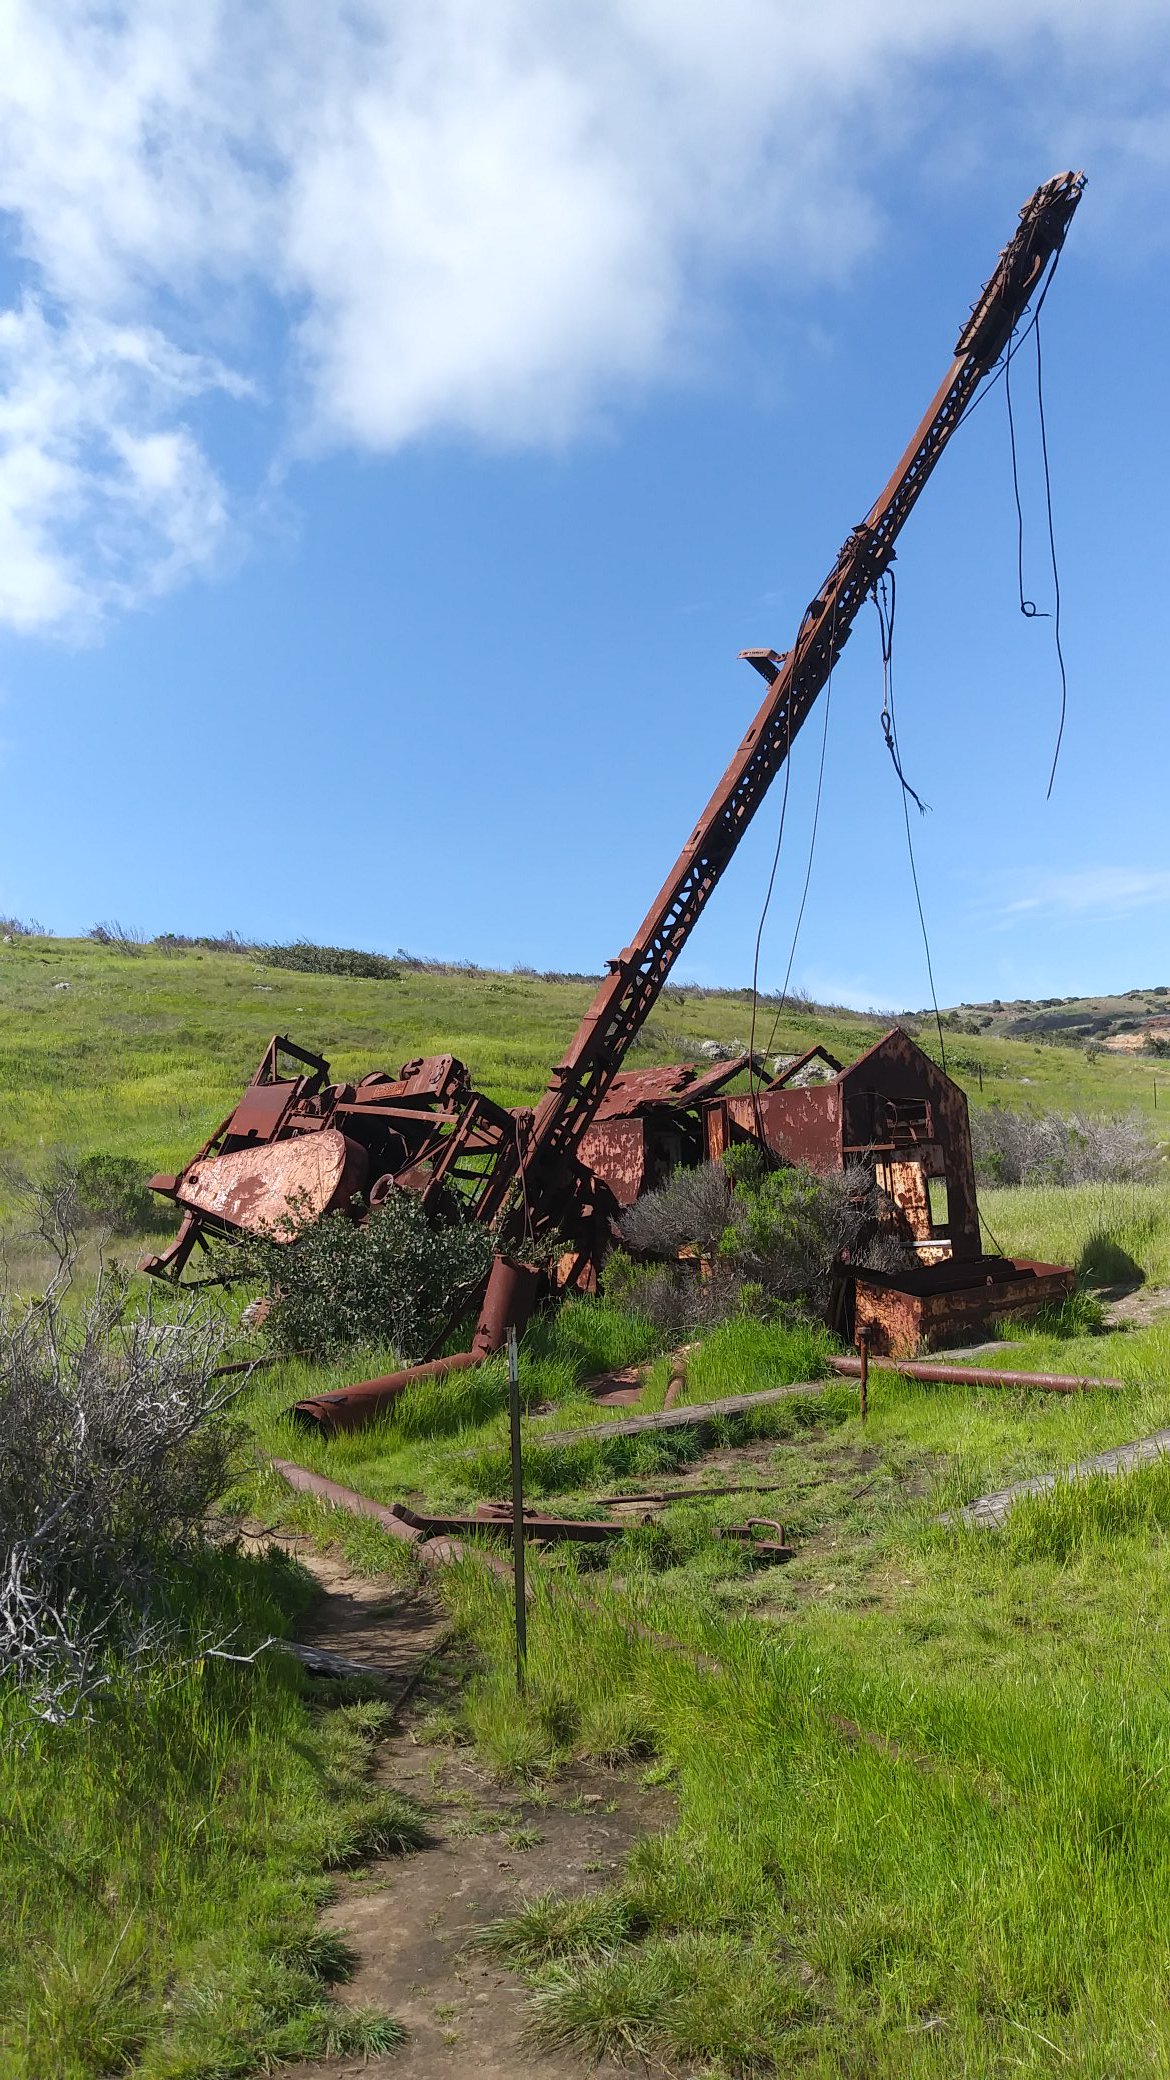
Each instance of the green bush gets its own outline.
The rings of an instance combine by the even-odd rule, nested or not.
[[[393,981],[400,979],[400,967],[387,956],[357,949],[319,946],[308,941],[264,947],[262,958],[267,965],[287,970],[355,979],[371,979]]]
[[[407,1361],[419,1357],[441,1336],[462,1295],[468,1303],[488,1271],[494,1247],[491,1231],[471,1223],[432,1228],[416,1195],[397,1190],[359,1226],[341,1212],[314,1223],[290,1240],[265,1237],[233,1247],[232,1272],[263,1281],[272,1303],[264,1324],[267,1337],[279,1354],[326,1360],[357,1349],[394,1349]]]
[[[83,1215],[121,1237],[152,1232],[160,1223],[159,1203],[144,1183],[141,1165],[133,1159],[108,1152],[97,1152],[78,1160],[75,1169],[77,1203]]]

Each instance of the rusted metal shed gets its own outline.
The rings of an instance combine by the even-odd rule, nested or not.
[[[1075,1282],[1072,1270],[983,1252],[966,1094],[901,1028],[895,1027],[860,1057],[818,1082],[793,1086],[793,1077],[818,1055],[831,1073],[833,1057],[814,1049],[766,1087],[746,1095],[709,1097],[702,1108],[706,1159],[717,1160],[737,1142],[758,1142],[782,1162],[828,1172],[859,1164],[869,1168],[892,1205],[892,1222],[904,1246],[905,1266],[894,1272],[859,1270],[848,1276],[847,1327],[868,1334],[873,1349],[904,1354],[977,1334],[997,1315],[1024,1312],[1067,1296]]]
[[[747,1067],[749,1056],[745,1052],[704,1072],[686,1063],[616,1074],[579,1146],[579,1162],[606,1185],[618,1207],[624,1210],[645,1192],[662,1183],[672,1170],[703,1161],[703,1102],[725,1088]]]

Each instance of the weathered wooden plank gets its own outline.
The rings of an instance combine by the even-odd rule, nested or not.
[[[957,1511],[948,1513],[939,1520],[944,1524],[964,1523],[981,1528],[998,1528],[1021,1497],[1049,1492],[1059,1481],[1080,1481],[1099,1475],[1113,1477],[1154,1461],[1170,1452],[1170,1429],[1163,1429],[1145,1438],[1106,1451],[1066,1468],[1013,1484],[1007,1488],[984,1495]]]
[[[557,1448],[589,1440],[606,1440],[680,1429],[703,1427],[715,1419],[748,1413],[754,1408],[775,1403],[791,1397],[822,1394],[831,1382],[818,1380],[800,1382],[758,1392],[725,1397],[705,1404],[679,1405],[660,1412],[592,1425],[568,1431],[544,1432],[534,1428],[527,1433],[526,1442],[534,1446]]]

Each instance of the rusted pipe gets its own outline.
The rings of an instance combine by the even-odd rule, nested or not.
[[[664,1410],[672,1409],[686,1389],[687,1370],[685,1357],[676,1357],[674,1368],[666,1389],[663,1404]]]
[[[868,1359],[868,1371],[878,1369],[933,1383],[978,1386],[1035,1388],[1058,1393],[1072,1393],[1094,1389],[1123,1391],[1127,1383],[1115,1378],[1036,1373],[956,1366],[870,1355]],[[863,1361],[857,1358],[830,1356],[827,1362],[834,1371],[848,1377],[861,1379]]]
[[[522,1333],[531,1315],[539,1274],[536,1268],[500,1254],[493,1261],[471,1349],[299,1401],[288,1412],[294,1423],[330,1436],[339,1432],[360,1428],[383,1414],[410,1385],[426,1379],[441,1379],[451,1372],[471,1368],[502,1349],[509,1326]]]
[[[468,1550],[456,1539],[446,1536],[430,1537],[392,1509],[294,1463],[274,1458],[270,1462],[274,1470],[295,1490],[306,1493],[331,1506],[352,1514],[371,1518],[393,1537],[413,1547],[422,1563],[428,1567],[451,1564],[467,1557]],[[474,1556],[503,1580],[511,1581],[511,1567],[478,1546]]]

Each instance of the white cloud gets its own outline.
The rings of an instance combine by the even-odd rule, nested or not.
[[[204,454],[185,427],[168,422],[178,403],[216,387],[240,387],[205,357],[183,354],[154,330],[114,327],[92,317],[52,322],[35,299],[0,313],[0,620],[21,631],[82,624],[109,605],[133,605],[212,560],[227,524],[224,492]]]
[[[1170,907],[1170,871],[1135,869],[1109,865],[1061,873],[1036,875],[1023,891],[998,905],[998,914],[1005,923],[1045,916],[1072,921],[1111,921],[1151,907]],[[1013,885],[1018,891],[1025,876],[1013,875]]]
[[[28,329],[39,313],[41,360],[20,387],[25,436],[5,465],[2,539],[16,553],[0,596],[0,618],[40,627],[120,596],[140,597],[205,562],[228,522],[197,400],[210,389],[242,391],[220,364],[276,366],[286,395],[287,445],[304,450],[340,443],[382,453],[435,432],[501,444],[564,442],[622,395],[683,366],[718,315],[725,282],[746,270],[802,284],[841,276],[881,233],[877,169],[934,129],[936,165],[971,148],[946,128],[946,89],[977,60],[1036,69],[1038,108],[1059,73],[1073,96],[1103,94],[1102,151],[1148,160],[1162,133],[1142,104],[1165,19],[1163,0],[1114,0],[1105,51],[1099,9],[1069,10],[1062,0],[820,0],[502,0],[248,0],[120,0],[0,0],[0,198],[34,298],[11,315]],[[1036,120],[1041,172],[1068,122],[1068,106]],[[96,562],[84,548],[85,514],[103,514]]]

